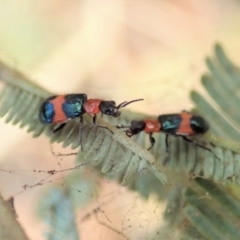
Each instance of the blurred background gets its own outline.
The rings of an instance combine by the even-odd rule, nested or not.
[[[240,65],[239,53],[240,25],[240,4],[239,0],[219,1],[177,0],[173,1],[155,0],[146,1],[104,0],[99,1],[87,0],[83,1],[69,0],[32,1],[2,0],[0,4],[0,59],[15,69],[23,72],[31,79],[53,93],[85,93],[92,98],[114,99],[118,104],[123,101],[139,98],[145,98],[144,102],[133,104],[127,108],[144,113],[157,114],[191,109],[192,105],[188,96],[191,89],[203,91],[200,85],[200,76],[205,70],[204,57],[212,54],[214,43],[221,43],[232,60]],[[57,167],[57,161],[51,153],[48,139],[43,136],[35,140],[24,131],[15,126],[5,124],[4,119],[0,119],[1,136],[0,142],[1,146],[0,165],[1,169],[19,169],[26,176],[29,169],[41,169],[44,165],[50,168]],[[34,206],[37,202],[38,189],[34,188],[16,197],[16,206],[20,219],[30,239],[43,239],[44,226],[35,217]],[[23,183],[20,175],[0,172],[0,190],[5,198],[15,194],[22,189]],[[112,235],[105,235],[101,232],[103,239],[113,239]],[[99,239],[86,235],[84,239]]]

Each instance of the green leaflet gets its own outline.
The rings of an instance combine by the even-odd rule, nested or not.
[[[227,191],[222,188],[221,187],[202,179],[197,179],[197,183],[207,191],[204,197],[204,192],[199,191],[195,193],[195,190],[190,189],[186,189],[184,196],[185,202],[184,213],[186,217],[190,222],[193,226],[197,228],[199,232],[208,239],[239,239],[240,235],[239,224],[239,217],[240,205],[238,201],[231,196],[228,196]]]

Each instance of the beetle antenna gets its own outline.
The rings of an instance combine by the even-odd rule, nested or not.
[[[128,105],[134,102],[141,101],[145,100],[143,99],[134,99],[136,100],[128,101],[130,102],[125,101],[121,103],[117,106],[117,109],[119,109]]]
[[[121,103],[117,106],[117,110],[118,109],[122,107],[124,107],[122,106],[128,102],[126,101],[125,101]]]

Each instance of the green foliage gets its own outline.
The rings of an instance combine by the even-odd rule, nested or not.
[[[113,126],[120,124],[127,124],[133,119],[139,119],[147,117],[141,114],[124,111],[120,117],[115,119],[109,117],[97,120],[99,125],[107,126],[113,133],[103,129],[92,126],[92,120],[90,116],[84,116],[83,139],[83,146],[84,152],[78,152],[77,161],[81,164],[91,165],[102,176],[115,180],[146,198],[153,193],[158,196],[159,200],[167,200],[167,206],[164,216],[167,223],[158,232],[162,232],[161,239],[172,234],[173,229],[179,232],[179,238],[184,239],[240,239],[239,227],[240,205],[227,189],[218,183],[240,183],[240,144],[238,144],[240,137],[239,131],[240,115],[236,110],[240,101],[237,95],[237,91],[240,85],[240,71],[227,58],[220,46],[216,44],[215,51],[215,59],[207,58],[206,62],[210,72],[202,77],[202,83],[212,99],[208,101],[194,90],[191,95],[196,107],[193,111],[200,114],[211,123],[210,133],[193,139],[198,142],[211,148],[220,159],[215,158],[212,153],[196,146],[185,142],[180,138],[170,137],[170,154],[166,153],[165,134],[155,134],[156,144],[150,153],[146,150],[149,146],[148,136],[142,133],[131,140]],[[15,124],[20,123],[20,127],[28,126],[28,132],[33,132],[34,138],[45,132],[52,142],[62,143],[63,147],[71,146],[72,149],[77,149],[79,145],[79,130],[77,121],[69,121],[63,130],[55,134],[50,133],[53,126],[42,125],[38,120],[38,108],[42,101],[51,94],[31,82],[23,75],[0,63],[1,80],[6,83],[1,95],[0,101],[1,105],[0,116],[6,116],[6,121]],[[43,212],[48,210],[48,214],[42,216],[54,230],[49,230],[48,239],[57,239],[53,233],[62,226],[63,215],[69,217],[63,221],[70,223],[74,223],[74,213],[77,206],[73,203],[79,201],[74,199],[66,187],[49,192],[45,198],[49,201],[42,202]],[[70,232],[74,235],[73,239],[78,239],[75,224],[69,224],[73,227],[71,231],[67,224],[63,231]],[[60,202],[64,203],[65,213],[58,212]],[[159,239],[160,234],[154,233],[152,239]],[[84,181],[80,174],[74,181]],[[189,181],[189,176],[196,178],[196,180]]]
[[[197,183],[205,190],[208,192],[201,192],[202,189],[197,192],[194,190],[189,188],[185,190],[184,195],[185,205],[183,210],[186,217],[191,225],[195,227],[206,239],[239,239],[240,235],[239,224],[239,216],[240,206],[239,202],[231,196],[230,197],[228,192],[219,186],[203,179],[197,179]]]
[[[66,239],[79,240],[76,223],[75,222],[75,215],[74,210],[73,203],[67,192],[65,193],[60,189],[54,188],[48,193],[46,198],[42,199],[42,203],[40,203],[41,210],[40,215],[44,221],[49,226],[49,230],[46,234],[46,239],[51,240],[59,240]]]

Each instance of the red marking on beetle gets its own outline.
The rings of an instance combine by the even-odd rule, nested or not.
[[[50,103],[52,103],[54,105],[54,109],[55,113],[53,121],[55,123],[62,123],[67,121],[68,119],[64,112],[63,113],[62,107],[63,103],[67,100],[65,100],[65,95],[58,95],[57,97],[50,101]]]
[[[180,115],[182,119],[179,126],[178,130],[176,132],[177,135],[187,136],[196,135],[196,134],[193,130],[190,125],[190,119],[191,119],[193,115],[188,113],[180,113],[182,114],[178,114]]]
[[[100,111],[99,106],[102,101],[103,100],[97,99],[91,99],[87,100],[84,104],[84,111],[85,109],[86,113],[91,114],[96,114],[100,113]]]

